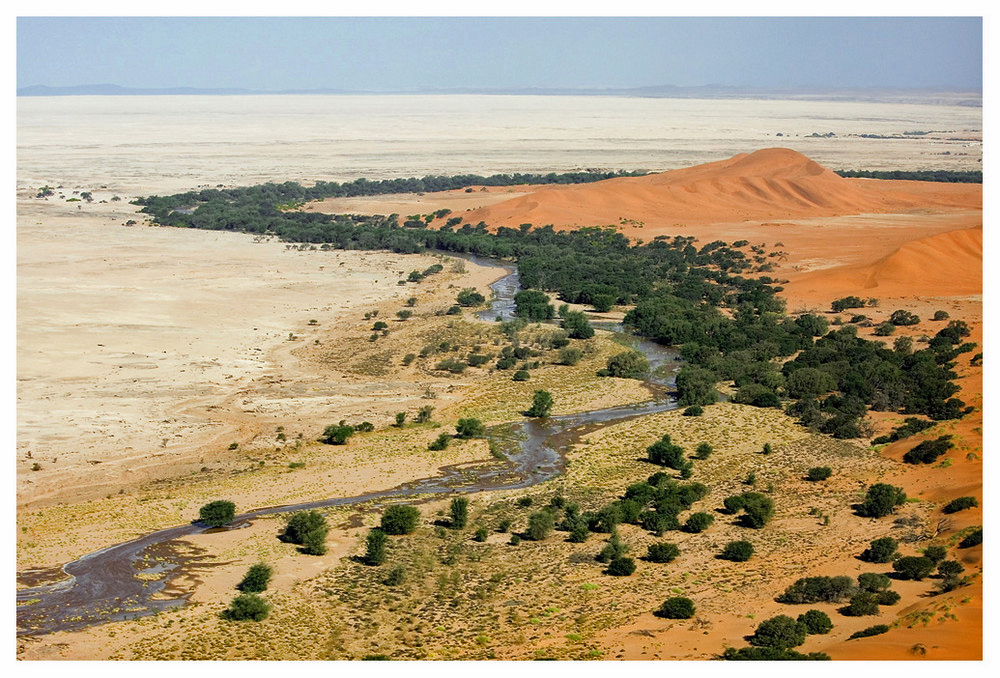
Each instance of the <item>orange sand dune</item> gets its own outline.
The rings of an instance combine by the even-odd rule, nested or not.
[[[558,228],[618,224],[624,219],[642,222],[648,227],[674,227],[678,225],[868,213],[900,212],[931,207],[976,208],[982,206],[982,186],[965,184],[934,184],[930,189],[925,182],[878,181],[843,178],[792,149],[772,148],[694,167],[641,177],[612,179],[592,184],[542,187],[524,196],[467,212],[464,220],[473,223],[483,221],[490,226],[516,226],[527,221],[537,226],[551,224]]]
[[[818,292],[830,298],[851,294],[870,296],[957,296],[982,294],[983,282],[982,278],[983,234],[982,226],[937,234],[904,244],[888,255],[872,263],[844,266],[792,276],[786,289],[792,297],[808,297]]]

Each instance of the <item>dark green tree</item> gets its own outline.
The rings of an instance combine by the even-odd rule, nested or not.
[[[537,417],[541,418],[548,417],[554,404],[554,400],[552,396],[548,391],[540,390],[535,390],[533,397],[532,405],[526,413],[530,417]]]
[[[749,560],[752,556],[754,552],[753,546],[749,541],[731,541],[726,545],[720,555],[720,558],[736,562],[743,562]]]
[[[676,544],[670,543],[655,543],[648,546],[647,560],[651,562],[660,563],[670,563],[680,555],[680,550]]]
[[[607,573],[613,576],[628,576],[634,573],[636,569],[636,565],[633,559],[629,557],[620,557],[615,559],[614,559],[608,564]]]
[[[536,541],[542,541],[550,534],[554,527],[554,515],[549,511],[543,510],[530,514],[526,534],[527,538]]]
[[[861,553],[860,558],[866,562],[879,563],[888,563],[898,556],[898,543],[894,538],[888,537],[883,537],[870,542],[870,547]]]
[[[930,575],[934,570],[937,564],[932,559],[922,556],[904,556],[894,561],[892,565],[898,576],[903,579],[916,580],[921,580]]]
[[[451,517],[450,524],[453,529],[463,529],[467,525],[468,517],[468,510],[469,500],[465,497],[457,497],[451,500],[450,509],[450,515]]]
[[[266,590],[272,576],[272,568],[268,565],[261,562],[250,567],[248,571],[237,586],[237,589],[245,593],[259,593]]]
[[[227,500],[216,500],[202,506],[199,511],[199,521],[211,527],[221,527],[230,524],[235,516],[235,504]]]
[[[464,439],[484,437],[485,433],[485,427],[479,419],[471,418],[460,418],[456,425],[457,437]]]
[[[244,621],[248,620],[257,621],[262,621],[267,617],[271,609],[271,605],[261,597],[253,593],[244,593],[237,596],[232,600],[228,609],[223,612],[221,616],[226,619],[233,621]]]
[[[333,424],[326,426],[319,440],[324,444],[337,445],[345,444],[348,438],[355,432],[354,427],[348,426],[342,422],[339,424]]]
[[[377,528],[370,530],[366,538],[366,553],[364,559],[367,564],[374,566],[380,565],[384,563],[387,556],[387,546],[388,538],[385,532]]]
[[[825,634],[832,630],[833,626],[831,619],[826,613],[819,610],[811,609],[798,616],[797,621],[805,625],[808,634]]]
[[[657,612],[657,616],[663,617],[669,619],[688,619],[694,616],[695,608],[693,601],[689,598],[677,596],[667,599],[661,606]]]
[[[402,535],[409,534],[415,531],[419,523],[420,514],[418,509],[412,505],[402,504],[395,504],[387,508],[383,514],[380,525],[382,529],[386,534],[393,535]]]
[[[648,360],[643,354],[637,351],[629,350],[617,354],[608,358],[606,369],[601,372],[602,376],[606,376],[637,379],[643,379],[649,374],[650,368]]]
[[[882,483],[878,483],[870,487],[863,502],[858,509],[858,514],[864,517],[878,518],[891,514],[897,506],[902,505],[906,500],[906,495],[901,488]]]
[[[805,640],[808,630],[806,625],[786,615],[778,615],[760,623],[754,633],[749,639],[751,645],[759,647],[768,647],[780,649],[788,649],[801,645]]]

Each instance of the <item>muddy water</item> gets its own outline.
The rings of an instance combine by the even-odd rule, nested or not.
[[[550,479],[565,471],[565,452],[601,426],[674,408],[676,403],[669,395],[677,363],[676,354],[650,342],[632,339],[634,347],[648,357],[653,372],[647,382],[653,398],[645,403],[540,419],[531,419],[490,428],[489,436],[505,458],[443,467],[436,476],[407,483],[392,489],[350,497],[339,497],[301,504],[265,508],[237,516],[230,529],[236,529],[261,516],[422,495],[524,488]],[[153,614],[186,603],[186,596],[168,588],[171,580],[182,565],[210,566],[200,558],[175,555],[168,545],[174,540],[205,531],[204,525],[190,524],[158,531],[131,541],[94,552],[63,566],[66,577],[59,582],[18,590],[17,626],[19,635],[38,635]],[[513,296],[519,288],[517,273],[512,267],[477,259],[478,263],[498,266],[513,271],[490,286],[494,293],[491,308],[478,315],[483,320],[510,319],[513,309]],[[38,573],[19,573],[20,582],[30,585],[39,580]]]

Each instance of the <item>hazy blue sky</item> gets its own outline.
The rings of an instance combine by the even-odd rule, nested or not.
[[[982,20],[978,18],[612,18],[96,18],[22,17],[17,20],[17,86],[111,84],[129,87],[232,87],[265,90],[327,88],[376,91],[443,88],[624,87],[670,84],[688,86],[711,84],[760,87],[982,87]]]

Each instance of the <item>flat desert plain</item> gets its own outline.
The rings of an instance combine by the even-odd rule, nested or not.
[[[435,315],[463,286],[485,290],[498,271],[439,259],[293,248],[234,235],[123,225],[135,216],[127,205],[44,202],[25,194],[19,200],[19,422],[19,568],[41,570],[130,536],[193,519],[201,502],[225,494],[244,508],[393,486],[442,466],[490,456],[483,440],[427,454],[435,430],[388,428],[393,413],[433,403],[436,419],[448,425],[470,411],[490,423],[512,420],[533,389],[549,387],[560,396],[560,412],[643,400],[646,392],[629,380],[596,381],[592,373],[615,348],[607,337],[597,337],[577,370],[544,366],[523,388],[482,372],[451,378],[400,366],[401,355],[440,340],[489,345],[494,329],[468,319],[456,323]],[[754,472],[773,489],[780,512],[753,560],[740,565],[694,558],[740,534],[734,527],[676,537],[686,555],[670,568],[644,568],[633,578],[609,578],[590,559],[559,538],[534,546],[529,559],[494,532],[481,543],[425,532],[394,544],[394,556],[408,564],[405,583],[386,592],[382,572],[345,557],[363,553],[366,529],[378,521],[370,509],[333,510],[328,554],[310,561],[275,539],[276,522],[262,519],[245,531],[193,537],[185,543],[207,560],[181,583],[196,604],[156,617],[18,640],[22,658],[294,658],[357,658],[378,653],[410,658],[710,658],[748,634],[766,616],[802,613],[773,601],[796,577],[882,570],[855,557],[885,526],[851,515],[849,500],[873,482],[891,482],[915,498],[892,528],[909,554],[928,538],[951,544],[960,531],[983,522],[979,507],[946,518],[939,508],[956,496],[982,496],[982,368],[959,358],[960,395],[976,412],[877,451],[861,443],[824,440],[778,412],[722,403],[696,418],[669,412],[599,430],[571,451],[567,475],[535,489],[474,495],[472,517],[483,524],[526,519],[515,499],[586,491],[613,497],[650,472],[634,456],[665,431],[686,448],[711,439],[718,452],[703,468],[711,507],[740,487],[732,478]],[[880,301],[864,311],[877,325],[898,307],[914,311],[924,320],[902,333],[933,336],[935,309],[970,323],[973,341],[982,343],[982,186],[845,180],[795,151],[768,149],[689,169],[587,185],[480,191],[477,205],[465,193],[308,204],[315,211],[406,214],[448,207],[474,225],[610,226],[645,242],[659,235],[694,235],[699,241],[747,239],[769,253],[790,310],[828,311],[831,300],[851,294]],[[928,596],[928,582],[894,582],[904,601],[874,617],[846,618],[825,606],[837,625],[829,636],[811,636],[801,650],[827,652],[835,659],[976,659],[982,656],[982,546],[958,553],[973,582],[946,595]],[[249,630],[217,618],[246,567],[263,558],[276,567],[272,617]],[[915,467],[898,463],[906,448],[944,432],[956,436],[947,466]],[[377,432],[335,451],[313,442],[323,426],[339,419],[373,421]],[[672,590],[692,596],[701,611],[695,620],[671,623],[651,613]],[[417,318],[391,325],[387,341],[368,342],[372,309],[388,320],[413,295]],[[831,486],[821,492],[801,480],[803,470],[820,462],[836,467]],[[445,270],[417,285],[397,285],[406,273],[442,261]],[[850,641],[848,635],[876,623],[893,624],[889,633]],[[639,555],[651,536],[622,528],[622,536]],[[769,440],[777,447],[765,466],[754,451]],[[448,508],[439,500],[421,505],[426,517]],[[879,417],[880,434],[900,418]]]

